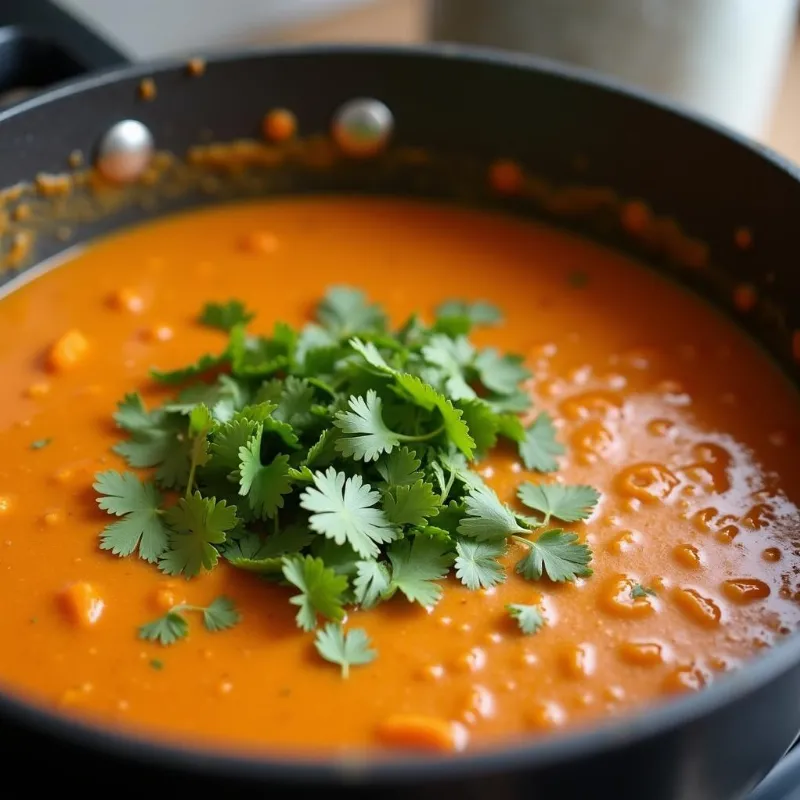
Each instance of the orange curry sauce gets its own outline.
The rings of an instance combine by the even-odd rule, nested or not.
[[[396,201],[328,198],[241,204],[179,216],[107,239],[10,294],[0,305],[0,418],[5,456],[0,464],[0,684],[46,705],[153,736],[230,746],[315,752],[381,746],[380,726],[398,713],[458,725],[473,747],[630,712],[678,692],[699,689],[798,626],[800,473],[796,465],[799,399],[771,362],[736,329],[699,300],[619,254],[551,229],[494,215]],[[352,284],[387,306],[396,324],[416,309],[428,315],[445,298],[487,299],[505,311],[506,325],[478,332],[477,343],[523,353],[536,377],[529,383],[536,405],[553,413],[567,449],[558,478],[599,488],[604,497],[588,522],[571,526],[593,546],[595,575],[572,584],[530,583],[512,574],[497,590],[471,592],[450,578],[442,602],[429,612],[398,597],[348,621],[367,630],[380,657],[345,680],[313,650],[312,636],[297,629],[287,591],[224,565],[195,580],[167,579],[148,563],[98,550],[98,534],[110,519],[97,509],[92,484],[96,471],[126,467],[109,449],[120,437],[111,418],[117,402],[130,390],[153,398],[148,369],[178,367],[223,346],[223,335],[195,323],[204,302],[238,297],[258,312],[252,329],[267,332],[278,318],[299,326],[330,284]],[[137,628],[176,602],[207,603],[222,593],[234,599],[244,619],[231,631],[210,634],[193,619],[189,638],[168,648],[137,639]],[[528,475],[509,449],[480,463],[480,471],[506,501]],[[536,636],[524,636],[504,611],[505,604],[542,602],[548,624]],[[450,746],[434,728],[418,736],[434,747]],[[656,596],[631,598],[635,582],[656,590]],[[50,445],[32,450],[32,442],[48,438]],[[512,544],[509,565],[522,555]],[[46,358],[60,338],[62,351]]]

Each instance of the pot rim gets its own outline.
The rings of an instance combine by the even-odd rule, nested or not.
[[[0,716],[84,748],[147,764],[179,769],[199,775],[233,776],[251,780],[279,780],[283,782],[373,784],[452,779],[560,764],[581,757],[599,756],[613,749],[654,739],[745,697],[800,664],[800,635],[793,634],[700,692],[646,707],[628,716],[522,743],[507,743],[455,755],[410,757],[368,753],[323,756],[297,755],[275,750],[274,754],[231,752],[232,747],[204,743],[184,744],[138,730],[122,729],[66,715],[15,695],[0,686]],[[800,185],[800,168],[770,149],[702,115],[592,71],[525,54],[512,53],[493,48],[446,44],[405,45],[309,44],[245,48],[215,53],[204,60],[210,65],[279,56],[317,58],[357,55],[376,58],[445,59],[540,73],[575,82],[611,95],[622,95],[724,137],[768,163]],[[186,58],[170,58],[110,68],[58,84],[0,112],[0,127],[5,121],[58,100],[115,82],[149,77],[186,68]]]

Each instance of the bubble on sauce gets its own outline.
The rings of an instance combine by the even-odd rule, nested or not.
[[[169,326],[164,324],[160,324],[147,328],[144,332],[144,336],[147,341],[156,342],[166,342],[171,340],[174,336],[174,330]]]
[[[775,547],[770,547],[763,550],[761,555],[763,560],[771,563],[775,563],[781,560],[782,554],[779,548]]]
[[[703,565],[703,555],[701,550],[696,546],[690,543],[683,543],[675,546],[672,552],[675,560],[683,567],[694,570],[700,569]]]
[[[257,255],[271,255],[277,251],[279,244],[277,236],[272,232],[260,230],[248,232],[240,241],[240,248],[246,252]]]
[[[621,555],[632,551],[638,545],[642,542],[642,535],[638,531],[627,529],[621,531],[615,536],[611,540],[606,547],[607,551],[615,555]]]
[[[477,684],[470,687],[465,710],[473,712],[479,717],[485,719],[491,718],[494,715],[496,706],[494,694],[487,687]]]
[[[559,668],[563,676],[572,680],[579,680],[587,678],[594,674],[597,662],[596,650],[593,645],[586,643],[569,643],[562,646],[558,654],[558,660]]]
[[[704,671],[697,667],[692,665],[679,666],[666,675],[662,683],[662,691],[666,694],[677,694],[698,691],[706,686],[709,681],[708,677]]]
[[[666,465],[655,462],[647,462],[632,465],[624,469],[615,476],[615,486],[624,495],[630,496],[649,504],[657,504],[666,501],[681,481]]]
[[[550,730],[562,727],[567,722],[567,715],[562,706],[555,702],[551,701],[541,701],[533,704],[525,713],[525,721],[528,726],[538,731],[543,731]]]
[[[613,616],[624,619],[641,619],[653,615],[658,609],[658,600],[651,595],[646,593],[642,596],[634,593],[635,588],[641,584],[635,576],[621,574],[610,576],[601,586],[597,596],[598,607],[603,611]]]
[[[117,310],[126,311],[135,314],[141,313],[145,307],[145,303],[143,298],[137,291],[130,287],[121,287],[113,292],[108,298],[108,302],[109,306]]]
[[[457,671],[464,672],[479,672],[485,667],[487,660],[486,652],[481,647],[474,647],[458,656],[455,660],[454,667]]]
[[[443,665],[439,664],[432,664],[426,665],[418,672],[418,677],[425,682],[438,682],[445,676],[446,671]]]
[[[721,589],[726,598],[735,603],[742,605],[765,599],[770,595],[770,586],[761,580],[756,578],[734,578],[724,581],[721,585]]]
[[[635,640],[630,640],[621,643],[617,650],[619,658],[627,664],[642,667],[654,667],[666,664],[670,656],[665,645],[657,641]]]
[[[713,628],[719,626],[722,618],[722,611],[720,606],[714,599],[703,594],[697,589],[690,587],[678,587],[672,593],[672,598],[675,605],[687,619],[705,628]]]

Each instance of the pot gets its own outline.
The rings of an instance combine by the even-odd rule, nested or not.
[[[181,208],[262,192],[358,191],[431,196],[504,207],[511,213],[537,215],[632,251],[733,314],[729,288],[746,281],[762,299],[757,312],[739,319],[796,382],[800,376],[800,271],[794,268],[800,212],[800,175],[777,156],[707,122],[587,73],[523,56],[442,46],[407,49],[382,47],[297,47],[219,56],[204,62],[125,65],[110,47],[49,4],[28,0],[18,8],[20,27],[5,31],[3,65],[17,52],[18,75],[38,84],[86,69],[102,69],[29,98],[0,112],[0,187],[40,180],[27,190],[32,202],[51,205],[21,252],[21,230],[8,230],[0,241],[6,281],[99,234]],[[54,774],[61,786],[156,791],[208,789],[232,798],[258,791],[280,797],[304,789],[357,798],[487,797],[572,800],[598,792],[623,800],[733,800],[753,789],[788,750],[800,729],[800,639],[797,634],[708,689],[638,715],[570,733],[449,758],[297,759],[261,758],[153,743],[133,734],[100,728],[0,693],[0,733],[6,765],[23,765],[27,789],[47,786]],[[138,184],[102,213],[77,212],[54,188],[52,175],[66,172],[71,152],[104,161],[124,119],[139,121],[159,149],[176,155],[162,172],[176,181],[149,195]],[[308,144],[257,179],[255,168],[206,181],[181,165],[186,152],[213,172],[213,150],[207,142],[258,139],[262,114],[275,107],[292,109]],[[387,150],[360,157],[332,148],[327,132],[353,99],[360,99],[362,134],[384,141],[395,122]],[[511,159],[536,176],[531,196],[493,199],[482,189],[486,166],[496,158]],[[633,202],[651,214],[657,235],[635,238],[619,222],[619,209]],[[773,786],[787,786],[787,761]],[[771,796],[768,782],[760,787],[760,800]],[[238,144],[235,153],[254,152],[252,145]],[[157,93],[149,101],[141,95],[147,85]],[[71,181],[77,194],[91,182]]]

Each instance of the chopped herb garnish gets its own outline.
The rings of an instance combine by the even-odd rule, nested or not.
[[[30,445],[30,449],[34,450],[38,450],[47,447],[53,441],[52,438],[44,438],[33,441]]]
[[[181,604],[174,606],[161,617],[139,627],[139,637],[145,640],[156,642],[166,646],[186,637],[189,632],[189,622],[186,616],[186,612],[198,612],[202,614],[204,627],[209,631],[214,632],[229,629],[239,622],[240,616],[233,602],[225,597],[219,597],[206,607],[187,604]]]
[[[226,303],[207,303],[199,316],[199,321],[206,326],[213,327],[228,332],[238,325],[247,323],[253,319],[254,314],[246,309],[243,303],[237,300],[231,300]]]
[[[113,417],[125,438],[113,448],[134,469],[152,469],[149,475],[109,470],[95,476],[99,507],[116,518],[100,534],[100,547],[118,556],[137,555],[169,574],[190,578],[216,567],[219,561],[289,587],[299,629],[318,632],[314,643],[322,658],[340,665],[345,678],[350,667],[375,658],[364,631],[341,629],[348,607],[370,608],[397,595],[429,609],[441,599],[443,579],[451,573],[470,590],[490,589],[506,580],[510,540],[527,549],[515,570],[527,580],[571,581],[590,574],[591,551],[573,532],[547,529],[553,518],[565,523],[587,520],[600,497],[592,487],[523,483],[518,497],[531,511],[529,516],[509,508],[473,469],[474,462],[503,440],[517,448],[526,469],[552,473],[563,450],[551,415],[541,411],[526,429],[519,415],[530,417],[531,399],[522,384],[531,376],[521,356],[478,347],[467,337],[476,326],[500,323],[500,313],[488,303],[457,301],[441,305],[429,326],[417,314],[393,331],[384,310],[355,289],[336,287],[319,303],[315,320],[298,331],[279,321],[268,335],[253,335],[246,328],[253,316],[239,300],[207,304],[198,320],[227,333],[228,345],[179,370],[150,372],[171,394],[161,406],[147,408],[138,393],[127,394]],[[188,635],[191,611],[201,613],[207,630],[223,630],[239,621],[231,601],[221,598],[206,608],[182,604],[140,628],[140,637],[168,645]],[[536,606],[508,607],[526,634],[544,624]]]
[[[340,625],[333,623],[328,623],[325,627],[317,631],[315,639],[315,646],[320,655],[327,661],[340,665],[342,678],[349,678],[349,666],[363,665],[371,662],[376,658],[377,652],[370,648],[370,641],[365,631],[361,629],[355,629],[349,630],[345,633]]]
[[[152,659],[149,663],[152,668],[156,670],[162,670],[164,666],[164,662],[159,659]]]
[[[540,610],[536,605],[516,604],[510,604],[506,608],[510,616],[515,619],[522,633],[528,635],[536,634],[545,623],[545,620]]]
[[[649,596],[656,596],[656,592],[651,588],[642,586],[642,585],[637,583],[633,586],[631,591],[631,595],[633,599],[645,598]]]

